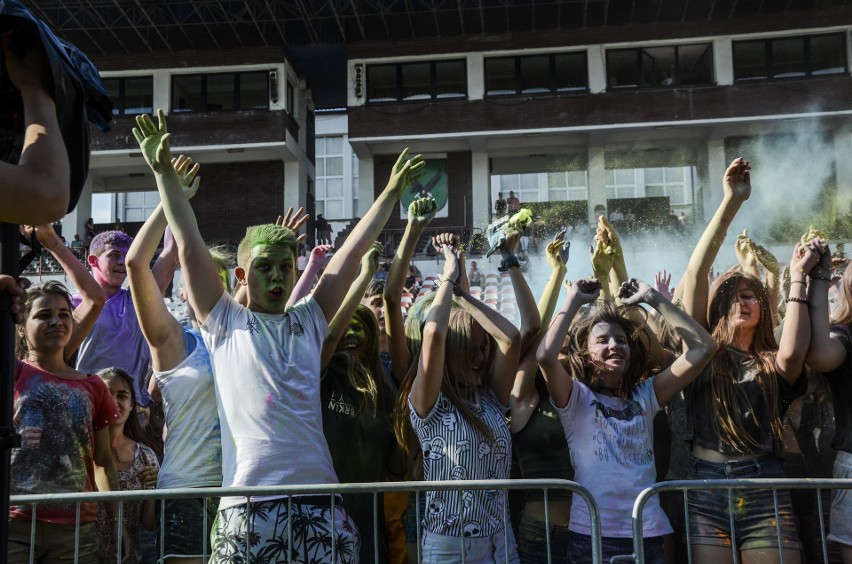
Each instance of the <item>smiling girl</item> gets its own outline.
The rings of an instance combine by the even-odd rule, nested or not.
[[[607,561],[614,556],[633,553],[631,510],[636,495],[656,481],[655,457],[653,450],[653,419],[666,403],[690,383],[710,359],[715,349],[711,336],[696,323],[648,285],[634,279],[622,284],[620,296],[624,305],[648,304],[662,314],[683,339],[686,351],[667,368],[658,373],[649,360],[649,339],[645,325],[636,321],[644,312],[631,312],[631,308],[616,308],[604,302],[575,324],[568,349],[568,371],[558,357],[570,324],[582,306],[596,301],[601,289],[598,280],[584,279],[574,283],[564,306],[556,315],[538,351],[537,357],[553,404],[562,423],[575,473],[574,480],[587,488],[599,504],[603,542],[603,560]],[[568,562],[590,562],[592,544],[589,512],[585,503],[576,499],[570,509]],[[645,563],[664,563],[662,536],[673,531],[655,496],[646,506],[644,515]]]
[[[10,487],[12,495],[106,491],[118,491],[119,484],[110,450],[108,426],[119,418],[115,404],[105,384],[97,376],[80,373],[64,363],[64,349],[71,338],[74,325],[70,295],[61,283],[50,281],[28,290],[24,311],[26,321],[18,327],[18,360],[15,372],[13,425],[22,438],[20,447],[12,450]],[[30,562],[30,551],[37,561],[73,560],[77,548],[78,563],[97,563],[97,546],[95,526],[97,506],[94,502],[81,504],[38,506],[35,519],[35,544],[30,544],[32,508],[17,505],[10,508],[8,563]],[[117,517],[117,504],[107,505],[111,517]],[[74,539],[78,507],[79,512],[78,536]]]
[[[156,487],[159,464],[154,451],[147,445],[141,443],[145,436],[136,413],[136,400],[133,388],[133,381],[129,374],[117,367],[100,371],[99,375],[106,384],[118,408],[119,418],[109,425],[110,448],[114,459],[120,485],[122,491],[145,489],[152,489]],[[123,512],[124,528],[130,536],[132,551],[129,562],[139,562],[142,556],[141,535],[140,525],[149,530],[154,530],[155,518],[154,500],[147,500],[143,502],[133,501],[124,503]],[[102,507],[98,516],[99,558],[104,563],[113,561],[115,557],[115,548],[108,517]]]

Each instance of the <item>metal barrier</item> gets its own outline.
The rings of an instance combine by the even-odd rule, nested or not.
[[[414,492],[419,496],[421,492],[454,490],[462,492],[470,490],[540,490],[544,492],[546,539],[549,563],[551,559],[551,544],[548,502],[550,490],[569,490],[587,504],[591,518],[592,560],[594,564],[601,564],[601,537],[599,508],[588,490],[575,482],[564,480],[456,480],[431,482],[394,482],[374,483],[231,488],[187,488],[94,493],[51,494],[12,496],[9,504],[19,506],[34,506],[31,522],[31,548],[35,541],[35,525],[38,505],[45,505],[61,503],[72,505],[76,503],[77,519],[75,530],[75,563],[78,559],[80,503],[119,500],[119,522],[123,522],[123,503],[129,501],[245,496],[247,500],[255,496],[304,496],[329,495],[331,503],[331,519],[333,523],[337,495],[373,493],[373,519],[374,531],[378,531],[378,494],[385,492]],[[164,520],[165,506],[161,503],[159,536],[160,540],[160,562],[164,555]],[[288,519],[288,561],[292,561],[293,542],[292,519]],[[508,548],[509,507],[507,502],[504,506],[504,540]],[[417,538],[422,540],[420,505],[416,502]],[[117,551],[116,562],[121,562],[122,531],[120,526],[116,543]],[[249,543],[246,543],[245,563],[251,563]],[[463,563],[465,558],[464,547],[465,537],[459,537]],[[417,562],[422,561],[421,545],[417,542]],[[378,556],[378,535],[374,534],[372,541]],[[332,562],[336,562],[335,542],[332,542]],[[208,546],[204,539],[204,557],[206,561]],[[34,551],[30,550],[30,564],[34,562]],[[203,531],[208,527],[205,515],[203,522]],[[292,508],[292,500],[288,500],[288,514]],[[505,556],[507,563],[510,557],[507,549]]]
[[[690,517],[688,505],[688,491],[693,490],[728,490],[728,510],[732,535],[732,551],[734,564],[739,562],[734,525],[733,494],[734,490],[772,490],[773,496],[778,547],[782,547],[781,538],[781,526],[778,507],[778,490],[815,490],[824,564],[828,564],[828,549],[826,541],[827,532],[823,516],[822,491],[834,489],[852,489],[852,479],[777,479],[753,478],[749,479],[690,480],[673,481],[658,483],[642,491],[636,499],[632,513],[634,554],[616,557],[612,562],[631,562],[644,563],[643,529],[643,511],[646,503],[653,496],[666,491],[684,491],[684,518],[688,559],[692,563],[692,550],[689,525]],[[779,549],[780,564],[784,564],[784,551]]]

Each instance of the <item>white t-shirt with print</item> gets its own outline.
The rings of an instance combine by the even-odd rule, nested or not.
[[[656,482],[656,471],[653,447],[653,419],[660,409],[653,386],[653,377],[635,387],[627,401],[595,392],[581,382],[575,380],[569,401],[564,408],[556,408],[566,436],[575,473],[575,480],[589,490],[600,508],[602,537],[625,538],[633,536],[631,516],[634,502],[639,493]],[[653,496],[646,505],[643,513],[644,537],[655,537],[674,532],[659,504],[659,496]],[[591,536],[590,518],[587,506],[579,496],[575,496],[571,509],[569,530]]]
[[[223,487],[300,484],[333,484],[338,482],[323,432],[320,396],[320,360],[322,343],[328,332],[328,325],[320,305],[309,295],[282,314],[255,313],[239,304],[224,292],[200,329],[212,358],[221,427]],[[245,498],[222,498],[220,509],[245,504]]]

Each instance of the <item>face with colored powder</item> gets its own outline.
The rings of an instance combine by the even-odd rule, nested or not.
[[[128,250],[128,246],[108,244],[99,255],[92,255],[88,257],[88,261],[91,267],[92,274],[98,284],[103,287],[111,287],[117,289],[121,288],[127,276],[125,261],[125,257]]]
[[[247,272],[239,267],[236,272],[241,284],[247,285],[248,301],[248,306],[250,310],[260,313],[283,313],[286,308],[286,303],[293,289],[295,281],[295,257],[292,249],[288,246],[278,246],[259,244],[252,248]]]

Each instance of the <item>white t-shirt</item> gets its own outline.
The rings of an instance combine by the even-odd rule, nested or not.
[[[222,483],[222,461],[221,434],[210,355],[198,331],[185,329],[183,335],[187,345],[188,356],[172,370],[161,372],[154,371],[154,376],[163,398],[163,406],[168,433],[165,442],[165,455],[160,469],[157,487],[161,489],[188,487],[219,487]]]
[[[146,380],[150,366],[150,350],[139,325],[130,290],[123,288],[107,300],[93,327],[79,347],[76,369],[89,375],[104,369],[115,367],[125,370],[133,379],[137,402],[144,406],[149,405],[152,401],[147,391]],[[83,299],[75,294],[72,301],[76,308]]]
[[[564,408],[556,408],[566,436],[575,473],[575,480],[589,490],[600,508],[602,537],[628,538],[633,536],[631,516],[634,502],[639,493],[656,482],[656,472],[653,448],[653,419],[660,409],[653,386],[653,377],[634,387],[628,401],[594,392],[584,384],[575,380],[569,401]],[[659,504],[659,496],[654,496],[646,505],[644,511],[644,537],[654,537],[672,533],[673,529]],[[569,530],[591,536],[590,519],[587,505],[576,495],[571,510]]]
[[[322,343],[328,332],[328,325],[319,304],[309,295],[282,314],[255,313],[240,305],[224,291],[200,330],[212,357],[222,435],[223,487],[300,484],[333,484],[338,482],[323,432],[320,395],[320,363]],[[245,504],[245,497],[223,498],[219,509]]]

